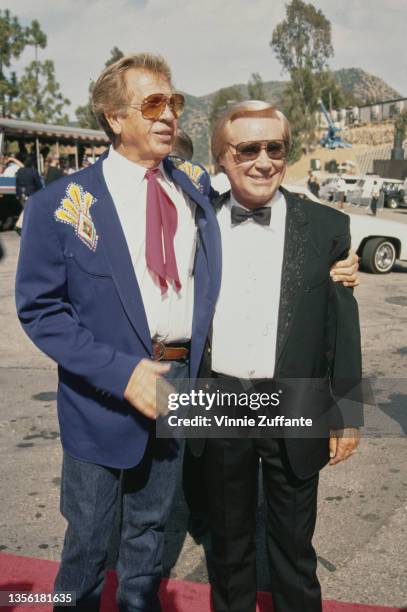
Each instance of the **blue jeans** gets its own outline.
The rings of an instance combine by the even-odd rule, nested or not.
[[[120,612],[161,612],[158,592],[162,571],[162,556],[164,541],[164,530],[174,495],[178,471],[180,452],[180,443],[172,439],[158,439],[151,435],[142,463],[132,468],[123,470],[82,462],[64,452],[61,487],[61,512],[68,522],[59,572],[54,585],[55,591],[75,591],[77,603],[74,609],[86,612],[98,612],[103,587],[104,573],[110,538],[115,519],[118,496],[121,490],[122,498],[122,524],[119,555],[117,566],[119,585],[117,597]],[[188,364],[176,362],[172,366],[169,378],[188,378]]]

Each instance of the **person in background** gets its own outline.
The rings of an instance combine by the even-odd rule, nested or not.
[[[19,169],[16,174],[16,196],[23,205],[26,200],[43,186],[40,176],[37,170],[34,166],[34,161],[31,156],[27,156],[24,162],[24,166]]]
[[[346,183],[344,179],[340,176],[338,178],[335,195],[335,200],[338,204],[338,208],[342,211],[344,207],[344,203],[346,195]]]
[[[375,180],[373,183],[372,195],[371,200],[371,212],[373,216],[376,216],[378,203],[380,196],[380,189],[377,181]]]
[[[320,186],[318,179],[315,175],[312,175],[312,179],[309,183],[309,188],[311,192],[315,197],[319,198],[319,194]]]
[[[53,156],[50,161],[48,167],[45,177],[45,184],[46,186],[65,175],[60,167],[60,161],[57,156]]]
[[[2,176],[7,177],[15,177],[19,169],[24,167],[24,164],[16,157],[9,156],[6,160],[4,169],[2,173]]]
[[[178,127],[172,151],[172,155],[178,156],[184,159],[189,160],[193,159],[194,150],[192,141],[188,134],[180,128]]]
[[[23,226],[24,208],[27,199],[42,188],[42,181],[37,169],[34,166],[34,159],[28,154],[24,161],[24,166],[17,171],[16,178],[16,195],[22,207],[22,210],[15,224],[14,228],[18,235],[20,235]]]
[[[69,156],[69,161],[66,173],[69,175],[75,173],[77,170],[76,162],[74,156],[72,155]]]
[[[308,174],[309,176],[307,183],[308,188],[314,196],[319,197],[319,190],[320,186],[319,182],[317,178],[310,170]]]
[[[73,163],[70,157],[62,157],[60,160],[60,166],[62,170],[64,175],[69,175],[75,172],[75,168],[73,167]]]
[[[82,169],[88,168],[91,164],[91,162],[88,157],[84,156],[82,160],[81,166],[81,170]]]
[[[34,165],[34,160],[29,154],[25,159],[24,166],[17,171],[16,176],[16,196],[22,206],[22,210],[15,225],[15,230],[20,236],[21,232],[24,214],[24,209],[25,203],[29,197],[42,188],[43,186],[40,175]]]

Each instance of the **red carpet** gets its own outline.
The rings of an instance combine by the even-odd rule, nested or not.
[[[58,563],[50,561],[0,553],[0,591],[51,592],[54,578],[58,567]],[[160,593],[164,612],[210,612],[209,586],[204,584],[171,579],[162,581]],[[324,612],[402,612],[400,608],[383,607],[331,601],[324,601]],[[114,572],[108,572],[102,603],[102,612],[118,612],[115,603],[116,577]],[[51,612],[51,605],[15,605],[1,608],[1,612],[11,611],[28,612]],[[266,593],[259,593],[258,600],[258,612],[272,612],[270,595]],[[71,609],[66,607],[67,612]]]

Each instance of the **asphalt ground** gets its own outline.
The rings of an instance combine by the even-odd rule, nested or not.
[[[407,409],[407,264],[401,264],[390,275],[378,276],[361,273],[361,285],[356,291],[360,308],[365,376],[378,377],[383,382],[381,414],[393,435],[364,437],[358,452],[346,463],[322,470],[320,481],[318,524],[314,541],[319,559],[318,571],[325,599],[404,607],[407,603],[407,445],[401,417]],[[20,238],[14,233],[7,232],[0,235],[7,256],[0,264],[0,390],[0,483],[1,491],[0,530],[0,551],[55,560],[59,560],[65,525],[59,511],[59,493],[61,453],[56,415],[56,366],[32,345],[19,326],[14,307],[14,279]],[[206,555],[210,553],[209,541],[198,546],[187,532],[187,509],[179,486],[167,534],[165,565],[167,574],[173,577],[207,582]],[[263,538],[262,501],[260,498],[258,536],[259,590],[270,587]],[[384,211],[383,216],[407,222],[406,211]]]

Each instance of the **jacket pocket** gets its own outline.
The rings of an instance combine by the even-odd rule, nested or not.
[[[66,260],[68,269],[75,270],[75,268],[82,273],[95,278],[112,278],[112,275],[104,259],[105,258],[95,258],[95,256],[88,258],[79,258],[71,252],[67,251],[64,254]]]

